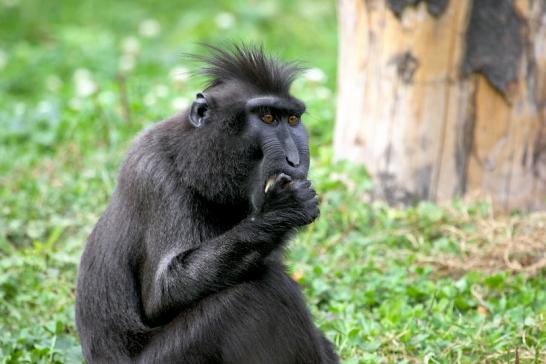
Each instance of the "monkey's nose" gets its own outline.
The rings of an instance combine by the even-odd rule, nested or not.
[[[287,163],[292,167],[298,167],[300,163],[300,158],[298,149],[294,141],[290,135],[288,135],[284,140],[284,141],[283,145]]]
[[[287,155],[286,159],[287,163],[292,167],[298,167],[299,165],[299,158],[293,158],[296,160],[293,160],[289,157]]]

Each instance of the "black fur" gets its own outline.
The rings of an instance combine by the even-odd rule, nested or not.
[[[259,48],[235,47],[231,52],[212,47],[212,56],[199,58],[206,63],[203,71],[211,82],[189,110],[156,125],[139,136],[133,144],[119,173],[117,187],[107,208],[90,236],[81,260],[77,288],[76,321],[85,359],[90,363],[169,363],[296,364],[337,363],[338,359],[331,345],[313,324],[299,287],[286,273],[282,261],[283,246],[297,228],[311,223],[318,215],[318,199],[307,178],[309,155],[306,131],[302,123],[288,125],[287,117],[303,112],[303,104],[287,93],[298,69],[292,64],[281,64],[263,54]],[[274,114],[275,122],[267,124],[263,121],[263,114]],[[264,193],[268,179],[274,179],[272,186]]]
[[[259,92],[285,95],[289,93],[290,86],[302,68],[296,62],[286,63],[280,63],[265,55],[261,47],[254,47],[236,46],[230,51],[208,45],[210,51],[210,55],[195,55],[190,57],[205,64],[206,65],[197,72],[209,79],[208,87],[213,87],[223,83],[235,80],[244,82],[251,86],[255,87]]]

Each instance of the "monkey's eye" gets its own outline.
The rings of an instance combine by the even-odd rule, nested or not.
[[[294,115],[290,115],[288,119],[288,123],[292,126],[294,126],[298,124],[299,120],[300,119],[296,116]]]
[[[268,124],[269,124],[273,123],[274,119],[272,115],[270,114],[266,114],[261,117],[262,121]]]

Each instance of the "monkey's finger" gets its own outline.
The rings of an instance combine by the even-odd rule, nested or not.
[[[295,181],[290,185],[292,190],[293,190],[299,193],[304,193],[302,192],[310,190],[311,183],[307,180],[299,180]]]
[[[294,183],[297,183],[297,188],[303,189],[307,189],[310,188],[311,184],[312,183],[308,180],[298,180],[298,181]]]
[[[320,214],[320,210],[317,197],[305,202],[304,205],[305,210],[312,221],[316,219]]]
[[[275,181],[275,184],[281,187],[285,187],[287,185],[291,182],[292,182],[292,178],[286,174],[282,173],[278,175]]]
[[[313,189],[307,188],[301,188],[296,191],[296,193],[297,197],[302,201],[307,201],[312,199],[316,197],[317,196],[315,191]]]

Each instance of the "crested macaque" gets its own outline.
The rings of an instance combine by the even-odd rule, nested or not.
[[[119,172],[116,188],[106,209],[91,233],[81,259],[77,285],[76,322],[84,356],[88,363],[149,363],[304,364],[339,363],[333,347],[314,324],[299,287],[289,276],[283,263],[283,249],[296,230],[313,222],[319,216],[319,201],[307,177],[309,168],[309,144],[302,117],[305,111],[304,103],[291,95],[289,89],[300,69],[295,63],[282,63],[264,53],[260,47],[234,46],[228,50],[209,46],[209,55],[196,57],[204,64],[201,71],[208,80],[207,87],[199,92],[189,108],[143,132],[134,141]]]

